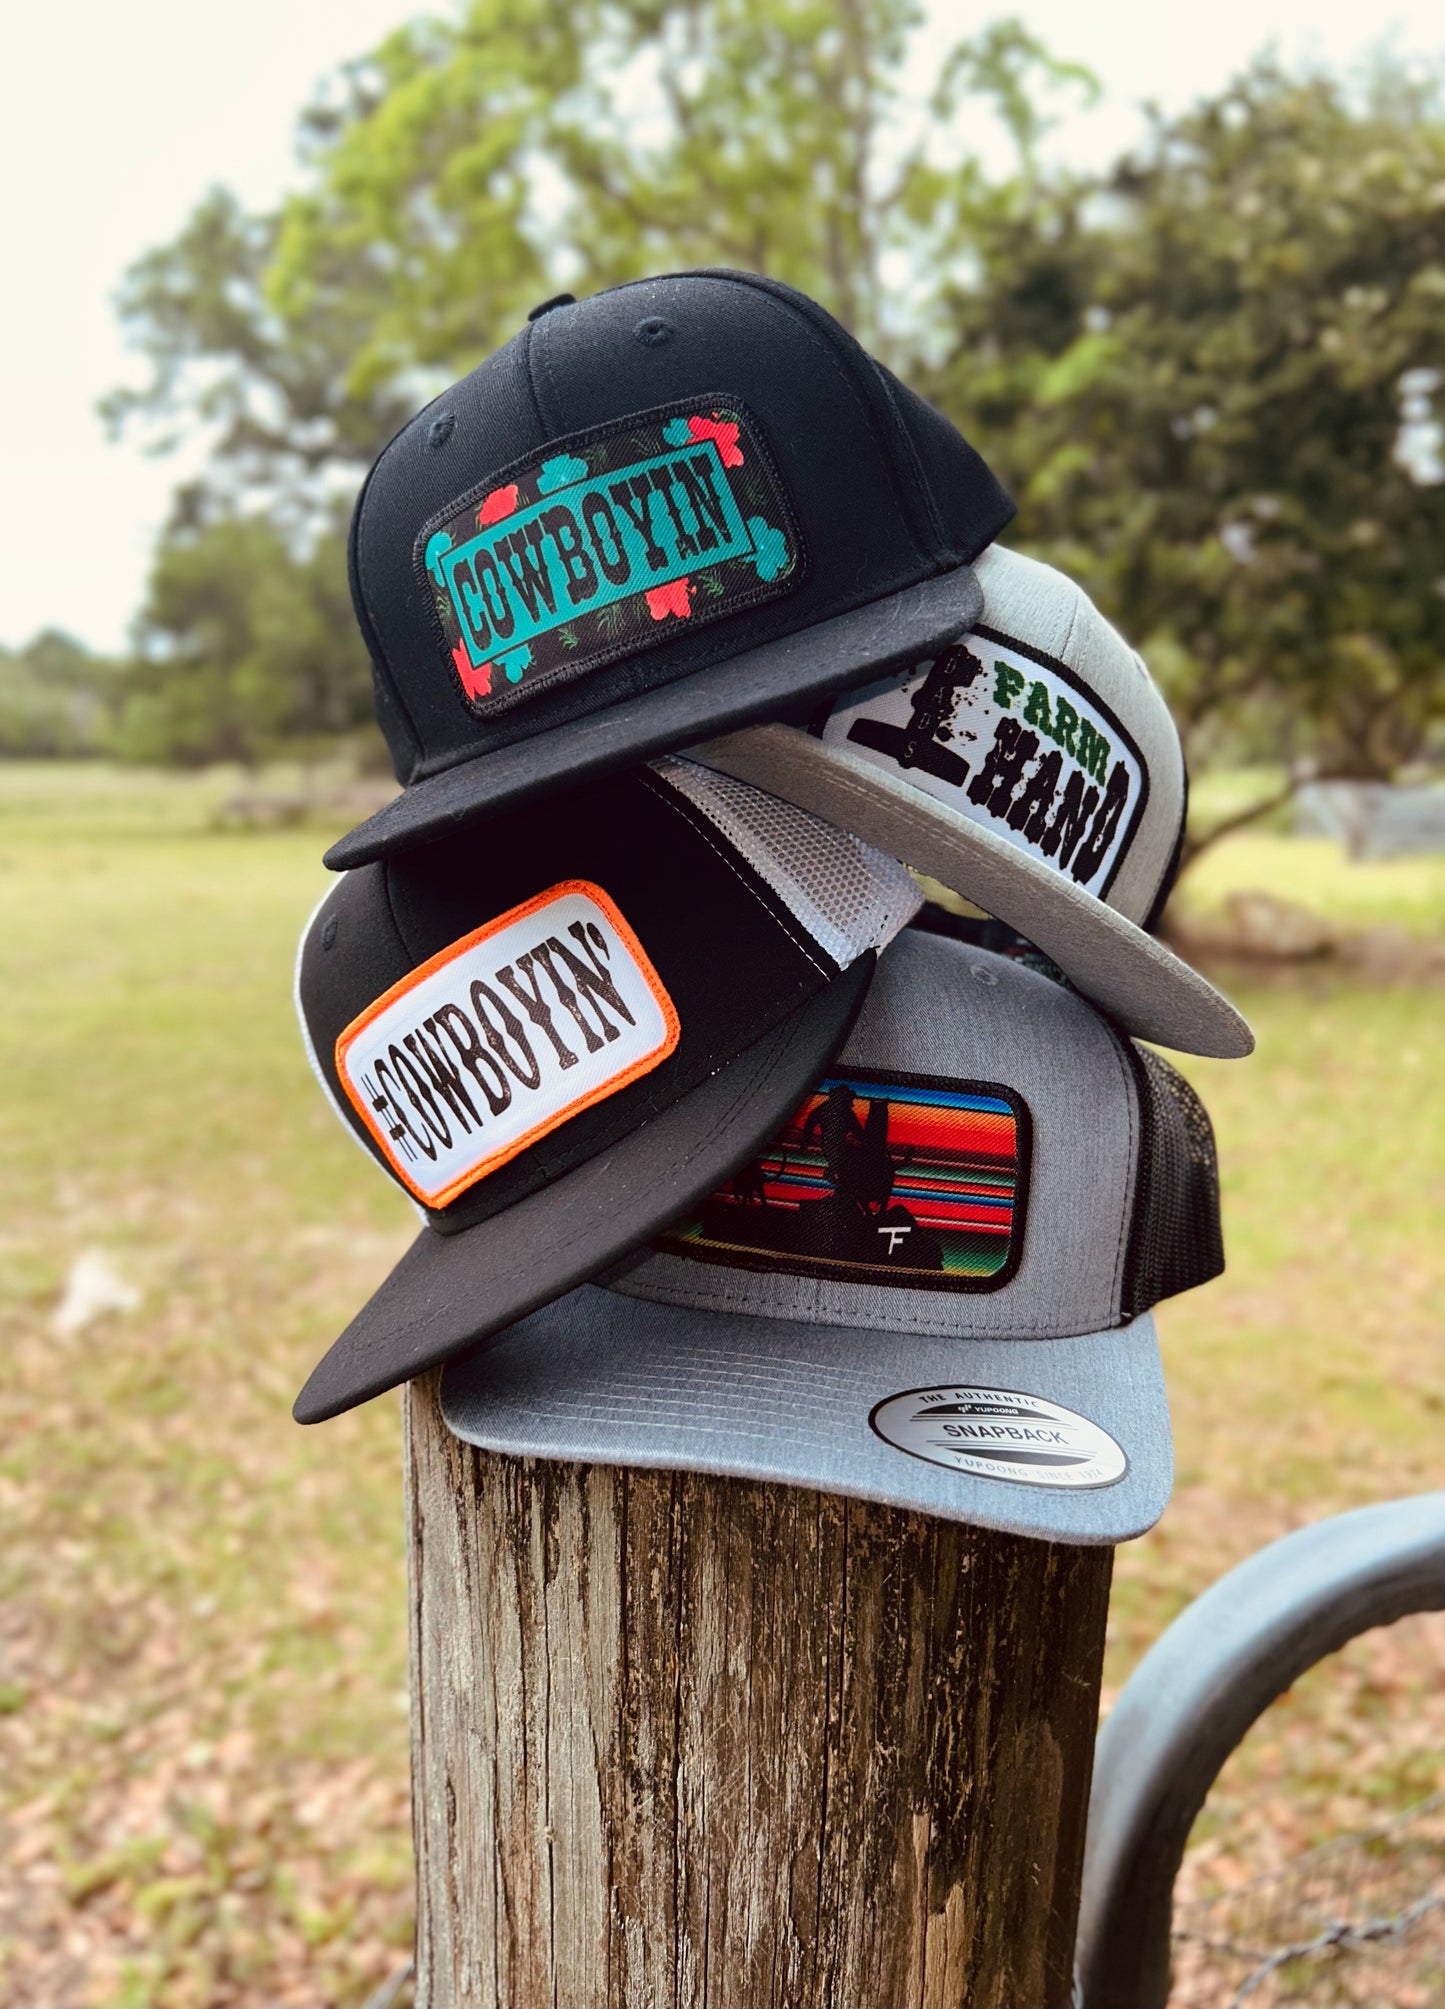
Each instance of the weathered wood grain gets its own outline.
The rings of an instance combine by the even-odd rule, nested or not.
[[[411,1386],[407,1407],[419,2009],[613,2009],[923,2008],[1048,2009],[1067,2003],[1110,1570],[1109,1554],[996,1536],[895,1510],[777,1486],[495,1457],[459,1444],[443,1426],[432,1376]]]

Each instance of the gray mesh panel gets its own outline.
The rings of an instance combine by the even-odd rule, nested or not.
[[[793,805],[697,763],[670,756],[651,763],[654,771],[705,815],[776,893],[794,917],[841,967],[847,967],[866,949],[883,949],[901,930],[923,904],[919,888],[905,867],[872,846]]]

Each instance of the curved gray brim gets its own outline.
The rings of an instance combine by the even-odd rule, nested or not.
[[[850,752],[789,725],[760,725],[688,750],[688,757],[806,809],[936,879],[1022,934],[1054,961],[1076,987],[1130,1033],[1177,1050],[1218,1058],[1242,1057],[1253,1051],[1254,1037],[1243,1017],[1207,980],[1131,920],[1008,840]]]
[[[1172,1486],[1172,1447],[1166,1396],[1153,1319],[1147,1312],[1123,1328],[1083,1337],[1042,1341],[933,1338],[677,1308],[587,1284],[449,1364],[442,1382],[442,1407],[448,1426],[463,1440],[493,1451],[571,1461],[701,1471],[852,1495],[1002,1531],[1077,1544],[1111,1545],[1147,1532],[1166,1506]],[[899,1396],[928,1396],[947,1414],[949,1392],[1030,1396],[1071,1411],[1118,1446],[1125,1469],[1111,1484],[1049,1484],[1046,1465],[1030,1478],[978,1476],[893,1445],[871,1421],[888,1404],[907,1435],[917,1410]]]
[[[969,630],[983,608],[983,594],[973,567],[965,565],[810,627],[771,639],[665,685],[551,727],[411,782],[400,795],[333,845],[323,859],[331,870],[347,870],[432,839],[468,822],[503,811],[526,799],[682,748],[691,741],[782,713],[806,716],[811,705],[876,675],[903,668]]]

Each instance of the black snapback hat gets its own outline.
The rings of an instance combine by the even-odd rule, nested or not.
[[[907,922],[921,897],[902,866],[802,811],[689,763],[669,759],[531,806],[344,876],[308,922],[297,958],[297,1006],[311,1063],[333,1106],[364,1147],[420,1205],[426,1225],[416,1243],[315,1369],[294,1409],[299,1422],[321,1421],[413,1375],[582,1281],[661,1230],[761,1145],[839,1046],[868,987],[876,951]]]
[[[551,789],[800,707],[896,666],[901,668],[967,631],[982,605],[970,563],[1010,520],[1014,507],[980,457],[948,422],[871,358],[823,309],[795,290],[753,274],[706,270],[630,283],[580,302],[551,303],[513,339],[413,419],[379,456],[356,503],[350,546],[353,603],[373,661],[377,712],[405,792],[331,848],[326,863],[346,870]]]

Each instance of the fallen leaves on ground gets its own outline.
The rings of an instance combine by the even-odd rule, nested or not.
[[[306,1372],[416,1232],[411,1213],[340,1132],[306,1069],[289,1008],[295,934],[325,883],[306,833],[217,834],[178,783],[54,769],[28,779],[0,833],[14,977],[0,1037],[0,1115],[13,1148],[0,1166],[0,1308],[7,1344],[0,1422],[0,1996],[11,2009],[185,2009],[362,2003],[406,1959],[413,1930],[405,1707],[405,1599],[396,1405],[390,1398],[310,1432],[290,1423],[289,1404]],[[1111,1692],[1182,1604],[1264,1541],[1325,1512],[1441,1483],[1445,1166],[1437,1073],[1439,993],[1312,976],[1243,995],[1261,1050],[1247,1065],[1186,1063],[1217,1119],[1225,1172],[1230,1271],[1161,1316],[1176,1434],[1177,1494],[1159,1530],[1118,1555],[1108,1676]],[[1441,1632],[1425,1619],[1370,1638],[1271,1711],[1215,1794],[1186,1867],[1182,1896],[1206,1899],[1442,1784]],[[86,1317],[55,1320],[86,1251],[100,1252],[117,1287],[88,1289]],[[1228,2001],[1233,1980],[1200,1970],[1180,1981],[1191,2009]],[[1385,1999],[1406,2009],[1421,1979],[1398,1972]]]

